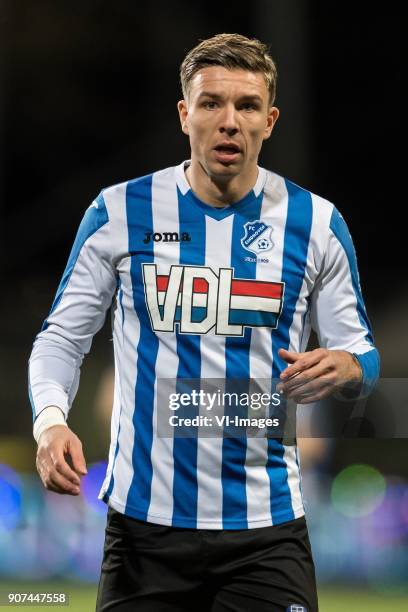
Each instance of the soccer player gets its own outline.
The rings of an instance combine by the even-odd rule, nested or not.
[[[50,313],[34,343],[29,371],[35,438],[38,442],[37,467],[46,489],[77,496],[86,466],[80,441],[65,422],[77,389],[81,363],[112,304],[115,380],[109,463],[99,497],[109,505],[97,611],[151,610],[274,611],[292,610],[314,612],[318,609],[314,567],[303,507],[296,444],[278,436],[162,436],[157,433],[164,407],[158,379],[174,380],[175,392],[184,379],[217,379],[230,389],[235,380],[278,382],[280,396],[302,404],[316,401],[349,384],[357,394],[370,391],[378,376],[379,362],[361,292],[353,244],[344,219],[333,204],[256,163],[264,140],[269,138],[280,113],[274,105],[277,69],[264,43],[235,34],[221,34],[199,43],[185,58],[180,70],[183,98],[177,105],[182,130],[190,139],[191,160],[103,190],[85,213]],[[321,348],[306,352],[311,327],[316,330]]]

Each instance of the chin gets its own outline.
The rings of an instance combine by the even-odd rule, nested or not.
[[[212,177],[229,177],[238,175],[241,173],[242,169],[240,165],[236,163],[225,164],[221,162],[216,162],[212,161],[206,165],[206,170],[208,175]]]

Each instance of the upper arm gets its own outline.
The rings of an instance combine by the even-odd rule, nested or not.
[[[36,338],[30,358],[29,373],[29,391],[34,417],[47,405],[52,404],[60,407],[66,415],[77,390],[79,379],[79,370],[83,357],[90,349],[93,337],[102,326],[117,286],[116,270],[112,260],[109,220],[103,199],[100,195],[86,212],[79,227],[69,258],[49,314]]]

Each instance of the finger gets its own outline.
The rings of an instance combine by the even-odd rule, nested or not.
[[[80,474],[83,475],[87,474],[86,462],[83,453],[82,449],[82,445],[79,439],[75,439],[70,441],[69,448],[70,455],[72,460],[72,464],[75,471]]]
[[[74,485],[71,481],[67,479],[59,473],[55,469],[50,471],[46,480],[46,484],[47,488],[52,487],[55,492],[63,493],[67,493],[77,495],[80,493],[80,488],[78,485]]]
[[[287,364],[289,364],[287,368],[283,371],[287,372],[292,370],[291,369],[296,362],[303,354],[304,353],[300,353],[292,352],[282,348],[281,347],[278,351],[279,356],[286,361]],[[282,378],[282,374],[281,372],[280,378]],[[289,376],[285,373],[285,377]]]
[[[301,388],[293,390],[287,397],[293,401],[297,403],[307,403],[311,402],[326,396],[332,392],[333,388],[333,383],[326,381],[328,380],[323,378],[318,380],[314,380],[302,386]]]
[[[315,350],[301,354],[301,357],[292,365],[291,365],[281,373],[280,378],[284,380],[296,375],[301,372],[315,365],[324,359],[325,354],[319,350]]]
[[[287,349],[280,348],[278,351],[278,355],[286,361],[286,362],[291,364],[296,362],[303,353],[299,353],[291,351],[285,350]]]
[[[63,476],[74,484],[79,486],[80,480],[78,476],[75,472],[69,465],[66,460],[62,449],[50,449],[49,453],[52,463],[52,467]]]
[[[325,398],[331,394],[332,392],[332,385],[326,385],[328,386],[322,388],[319,392],[305,396],[296,400],[296,403],[301,404],[315,403]]]
[[[284,359],[288,365],[288,368],[292,368],[294,364],[298,362],[303,356],[309,354],[307,353],[297,353],[294,351],[288,351],[285,349],[280,348],[278,351],[278,354],[281,359]]]
[[[46,486],[46,489],[55,493],[57,493],[61,495],[71,495],[75,496],[79,495],[79,488],[76,490],[70,490],[62,489],[58,487],[53,485],[50,482],[50,484]]]
[[[46,489],[62,494],[67,494],[78,495],[80,491],[79,487],[67,479],[60,475],[59,475],[55,468],[54,463],[48,450],[42,447],[37,453],[36,462],[37,470]]]
[[[322,388],[329,385],[333,386],[333,379],[326,375],[311,380],[306,382],[300,386],[295,388],[288,392],[287,397],[291,398],[295,395],[299,396],[303,395],[307,395],[311,393],[318,392]]]
[[[287,395],[294,389],[296,389],[306,384],[315,379],[323,377],[327,378],[330,374],[331,368],[325,361],[323,361],[301,372],[296,375],[291,377],[278,385],[282,394]]]

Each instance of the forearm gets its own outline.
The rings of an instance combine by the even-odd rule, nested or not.
[[[50,328],[38,335],[34,345],[29,363],[29,389],[34,421],[48,406],[57,406],[66,418],[77,390],[79,377],[79,370],[83,357],[81,353],[75,351],[68,340],[61,337],[56,338]]]

